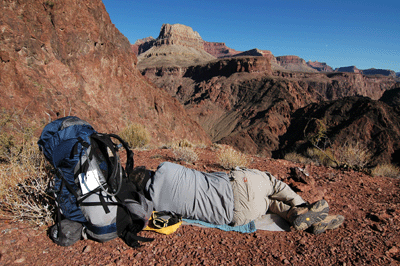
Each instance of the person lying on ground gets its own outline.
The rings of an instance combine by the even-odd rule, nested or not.
[[[206,173],[168,162],[162,162],[155,172],[142,169],[134,172],[131,178],[144,190],[147,197],[153,201],[155,211],[169,211],[180,215],[184,218],[204,221],[213,224],[227,224],[233,226],[243,225],[259,218],[268,212],[277,214],[288,222],[297,230],[305,230],[309,228],[312,233],[319,234],[328,229],[335,229],[343,223],[344,217],[340,215],[328,215],[329,209],[328,203],[323,199],[310,204],[304,200],[286,184],[267,172],[263,172],[255,169],[244,169],[238,168],[227,173],[221,172]],[[145,172],[149,173],[145,179]]]

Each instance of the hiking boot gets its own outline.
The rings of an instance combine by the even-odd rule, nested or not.
[[[321,221],[328,216],[329,208],[328,203],[323,199],[304,207],[298,206],[300,207],[293,207],[288,213],[288,221],[293,225],[296,230],[304,230],[308,228],[312,225]]]
[[[312,225],[310,229],[312,234],[318,235],[324,232],[328,229],[330,229],[329,230],[338,228],[343,223],[345,219],[344,216],[340,215],[330,215],[323,219],[323,220]]]

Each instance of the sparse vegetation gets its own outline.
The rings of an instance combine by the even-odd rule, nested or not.
[[[316,163],[320,164],[327,167],[336,167],[339,165],[338,164],[333,154],[331,149],[328,149],[330,148],[324,150],[316,147],[312,147],[314,148],[308,148],[306,152],[306,156]]]
[[[146,128],[142,125],[140,124],[134,123],[129,125],[120,132],[120,137],[126,141],[131,148],[142,148],[149,144],[151,137],[149,133]]]
[[[174,147],[173,150],[174,157],[176,161],[184,161],[190,163],[192,163],[198,160],[198,155],[193,148],[189,147]]]
[[[396,166],[392,164],[381,164],[383,165],[379,165],[372,169],[371,174],[373,176],[384,176],[394,178],[399,178],[400,176],[400,167]]]
[[[3,216],[14,219],[31,221],[39,225],[48,223],[52,220],[52,216],[54,207],[54,201],[46,192],[50,178],[48,164],[41,152],[39,150],[33,135],[34,128],[28,127],[22,127],[20,121],[15,121],[19,117],[15,115],[7,116],[3,114],[1,120],[1,124],[2,133],[0,137],[0,204]],[[13,125],[20,123],[18,128]]]
[[[236,167],[247,167],[249,163],[247,156],[240,152],[229,146],[220,149],[217,153],[218,162],[223,168],[228,170],[233,169]]]
[[[328,167],[350,168],[357,170],[363,170],[370,162],[373,155],[366,145],[357,140],[346,141],[343,145],[333,145],[328,137],[327,127],[324,119],[311,119],[304,130],[304,134],[312,147],[307,149],[306,156],[315,162]],[[307,133],[308,130],[314,133]]]
[[[285,154],[284,159],[288,161],[295,162],[295,163],[308,164],[312,162],[313,161],[309,158],[300,154],[293,152]]]
[[[163,148],[170,149],[174,149],[180,147],[185,147],[192,148],[196,146],[188,140],[187,139],[183,139],[183,140],[174,141],[166,144],[161,147]]]
[[[335,152],[335,157],[340,164],[342,166],[354,169],[363,169],[370,162],[372,155],[370,151],[366,145],[358,141],[351,142],[347,142],[343,145],[335,149],[334,154]]]

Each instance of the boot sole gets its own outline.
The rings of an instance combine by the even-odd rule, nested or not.
[[[311,205],[307,213],[303,214],[299,216],[293,221],[293,225],[296,230],[305,230],[311,226],[312,225],[321,221],[327,217],[328,216],[329,208],[328,203],[324,200],[320,200]]]
[[[338,228],[341,224],[342,225],[345,219],[342,215],[337,215],[337,217],[328,222],[323,222],[323,221],[313,225],[312,228],[312,232],[313,234],[318,235],[326,231],[326,230],[330,230]]]

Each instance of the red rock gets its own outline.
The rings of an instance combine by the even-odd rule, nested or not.
[[[76,115],[89,122],[99,131],[117,133],[131,121],[144,125],[151,135],[154,144],[166,143],[174,139],[186,139],[196,142],[210,143],[208,137],[202,128],[187,115],[183,107],[166,93],[150,84],[140,73],[136,67],[137,59],[126,37],[121,34],[111,22],[103,4],[100,0],[96,0],[85,3],[75,0],[45,1],[30,1],[25,0],[18,2],[5,2],[1,4],[0,16],[3,24],[0,67],[1,77],[0,88],[2,92],[1,105],[5,112],[18,114],[36,128],[42,128],[45,122],[66,115]],[[177,113],[180,119],[175,119]]]

